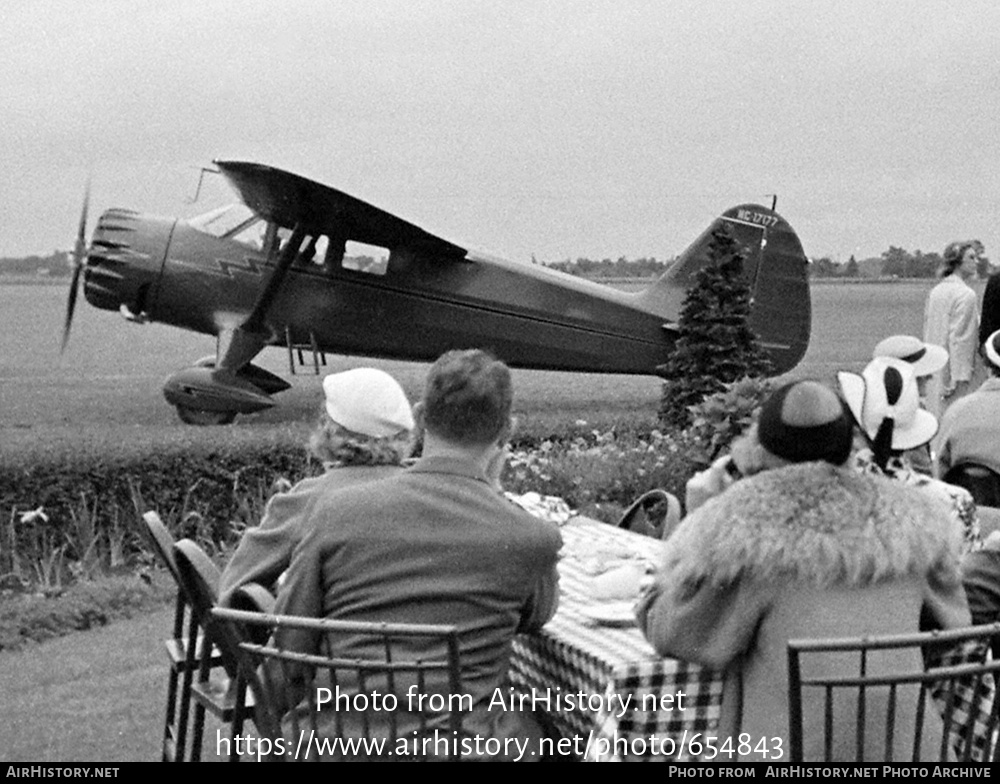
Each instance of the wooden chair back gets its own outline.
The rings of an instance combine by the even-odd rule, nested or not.
[[[177,591],[172,636],[165,641],[170,664],[162,757],[162,761],[179,761],[184,759],[187,734],[187,722],[190,700],[190,676],[186,680],[182,690],[179,680],[188,668],[196,666],[197,654],[188,655],[187,648],[190,640],[197,640],[197,625],[192,614],[189,618],[187,597],[181,586],[176,562],[173,555],[174,539],[156,511],[147,509],[137,488],[134,484],[132,490],[134,504],[139,517],[140,531],[147,545],[154,555],[169,572],[177,585]],[[184,631],[186,625],[190,627],[188,635]]]
[[[193,646],[188,646],[188,670],[185,674],[184,691],[194,697],[195,709],[191,738],[190,761],[200,761],[206,710],[210,712],[222,721],[231,723],[232,736],[240,732],[245,711],[245,682],[238,677],[238,639],[231,636],[231,628],[215,621],[212,612],[217,603],[221,573],[201,547],[189,539],[182,539],[175,544],[173,552],[178,570],[180,584],[190,605],[193,624],[202,639],[196,654]],[[230,760],[239,761],[238,744],[230,744]],[[212,670],[216,664],[221,665],[227,677],[222,677]],[[192,683],[191,672],[196,669],[198,675]]]
[[[237,668],[236,662],[238,641],[230,637],[228,628],[214,622],[212,612],[218,601],[218,589],[220,582],[221,572],[199,545],[189,539],[183,539],[175,543],[173,552],[178,572],[180,584],[199,626],[206,637],[221,653],[222,663],[230,677],[235,677]]]
[[[158,559],[168,570],[179,585],[179,576],[176,561],[173,554],[173,549],[175,541],[157,512],[150,510],[143,513],[140,518],[142,531],[147,545]]]

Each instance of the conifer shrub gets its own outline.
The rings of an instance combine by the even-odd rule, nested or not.
[[[727,226],[723,223],[713,230],[709,250],[709,263],[697,272],[694,285],[688,291],[682,306],[675,349],[668,362],[657,369],[664,379],[659,415],[662,424],[683,429],[692,423],[691,409],[713,394],[724,391],[726,385],[745,377],[765,376],[772,368],[749,324],[750,291],[743,274],[743,254]]]

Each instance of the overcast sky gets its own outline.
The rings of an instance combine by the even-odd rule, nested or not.
[[[736,203],[777,201],[810,256],[876,256],[891,245],[937,252],[952,238],[981,238],[990,257],[1000,258],[1000,3],[995,0],[830,0],[681,0],[585,2],[434,0],[430,2],[187,0],[3,0],[0,10],[0,136],[5,164],[0,177],[0,257],[44,253],[72,246],[88,173],[93,177],[91,227],[99,211],[114,205],[188,217],[233,198],[217,176],[190,206],[200,167],[215,158],[247,159],[283,167],[354,194],[446,238],[516,260],[655,256],[666,259],[683,249],[717,214]]]

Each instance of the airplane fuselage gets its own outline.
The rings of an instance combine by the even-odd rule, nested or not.
[[[430,361],[450,348],[487,348],[517,367],[624,373],[651,373],[667,359],[673,340],[663,328],[664,316],[637,309],[630,294],[556,272],[472,254],[467,262],[444,263],[406,252],[391,255],[383,274],[311,263],[292,266],[266,317],[268,345],[312,344],[325,352]],[[127,298],[93,297],[87,287],[88,300],[95,306],[118,310],[123,303],[131,310],[139,308],[152,320],[211,335],[240,324],[276,264],[235,241],[209,237],[179,221],[168,230],[152,232],[156,240],[171,236],[166,253],[150,248],[131,254],[162,258],[159,273],[149,274],[142,302],[129,302]]]
[[[95,307],[118,310],[130,320],[160,322],[217,337],[217,353],[171,375],[163,391],[187,423],[217,423],[273,405],[272,396],[290,385],[252,360],[267,345],[334,353],[429,361],[450,349],[485,348],[514,367],[623,374],[657,374],[673,351],[682,304],[700,270],[713,263],[716,246],[740,255],[751,298],[749,323],[778,373],[794,368],[808,346],[811,319],[805,255],[793,229],[773,210],[750,204],[731,208],[716,219],[660,277],[641,292],[629,293],[535,265],[515,263],[465,249],[347,194],[277,168],[245,162],[215,162],[241,196],[240,209],[220,208],[187,222],[114,208],[100,216],[83,269],[85,297]],[[67,337],[74,299],[71,292],[63,338]],[[375,257],[353,252],[355,244],[377,251]]]
[[[404,249],[392,253],[379,271],[365,271],[341,264],[293,263],[264,318],[266,344],[314,346],[321,351],[412,360],[432,360],[450,348],[485,347],[515,367],[650,375],[669,358],[675,334],[668,326],[677,320],[683,288],[652,304],[644,297],[534,265],[522,264],[471,252],[464,261],[445,261]],[[147,319],[211,335],[240,326],[276,265],[275,259],[235,241],[209,236],[183,222],[111,210],[98,223],[94,246],[118,245],[119,271],[126,274],[115,289],[92,290],[91,276],[101,282],[101,264],[108,264],[109,251],[89,262],[85,293],[96,307],[142,312]],[[805,344],[774,353],[778,366],[792,366],[801,356]],[[804,278],[796,268],[787,279],[804,284]],[[758,332],[767,333],[767,319],[759,315]],[[776,301],[773,316],[780,317],[783,303]]]

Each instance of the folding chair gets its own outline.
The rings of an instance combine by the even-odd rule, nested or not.
[[[376,623],[272,615],[220,608],[212,614],[230,627],[232,637],[241,637],[240,674],[255,696],[254,720],[261,737],[268,739],[268,747],[260,750],[271,761],[387,759],[393,761],[424,760],[430,758],[460,759],[463,708],[469,709],[467,694],[463,705],[458,633],[455,626]],[[324,707],[318,701],[328,688],[331,705]],[[411,701],[423,698],[422,710],[411,710]],[[391,696],[395,701],[394,709],[385,709]]]
[[[236,676],[239,638],[231,636],[229,627],[214,622],[212,611],[217,604],[220,572],[201,547],[188,538],[175,543],[173,551],[182,590],[191,608],[191,631],[188,637],[193,637],[200,631],[204,639],[199,651],[190,645],[187,649],[182,694],[191,696],[186,701],[182,696],[182,712],[179,720],[183,733],[187,720],[186,707],[192,697],[195,705],[190,756],[190,761],[200,761],[206,709],[223,722],[233,724],[236,703],[246,689]],[[234,745],[231,760],[238,760]],[[217,660],[221,667],[213,666]]]
[[[886,761],[995,761],[997,757],[997,735],[1000,724],[1000,706],[995,685],[1000,663],[989,658],[989,644],[1000,632],[1000,623],[957,630],[849,639],[790,640],[787,647],[790,762],[804,762],[805,746],[816,750],[821,739],[823,761],[863,761],[877,758]],[[891,663],[901,661],[924,661],[923,668],[897,669]]]
[[[162,761],[180,761],[184,760],[190,699],[190,689],[182,688],[178,706],[178,687],[180,679],[191,665],[188,658],[188,640],[197,640],[192,652],[195,665],[201,660],[200,646],[204,641],[198,634],[198,626],[188,612],[189,606],[184,592],[181,587],[178,569],[173,553],[174,540],[158,514],[154,511],[146,511],[136,494],[136,505],[140,515],[140,529],[149,548],[173,577],[177,585],[177,593],[172,636],[165,641],[169,661],[168,690],[162,753]],[[213,652],[209,665],[216,666],[222,661],[217,652]],[[184,634],[185,620],[189,627],[188,635]]]

